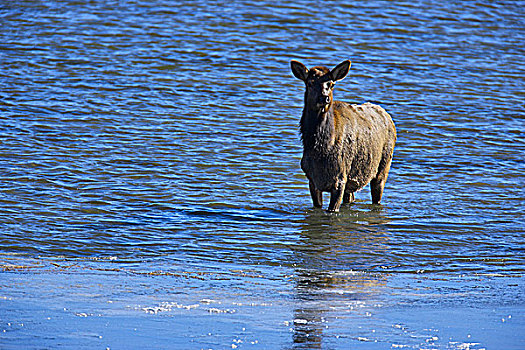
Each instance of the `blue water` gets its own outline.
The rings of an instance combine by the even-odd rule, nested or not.
[[[525,8],[521,2],[464,1],[453,5],[430,2],[283,2],[137,1],[24,1],[0,4],[0,229],[0,349],[8,348],[129,348],[396,349],[521,349],[525,341],[524,247],[525,91]],[[299,166],[302,151],[298,128],[305,87],[290,73],[289,60],[331,67],[346,59],[353,61],[349,76],[335,87],[335,99],[357,103],[368,101],[380,104],[393,116],[399,135],[381,207],[372,205],[368,187],[356,195],[357,202],[333,216],[312,208],[307,182]]]

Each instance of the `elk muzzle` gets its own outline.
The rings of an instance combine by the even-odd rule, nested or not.
[[[322,109],[322,112],[326,112],[331,102],[331,96],[329,95],[320,95],[318,99],[318,103],[317,104],[318,108]]]

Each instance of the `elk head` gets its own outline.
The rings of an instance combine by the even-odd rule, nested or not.
[[[331,70],[322,66],[315,67],[309,70],[305,65],[295,60],[291,60],[291,66],[292,72],[295,77],[305,82],[306,87],[305,96],[305,108],[309,110],[324,113],[330,109],[333,101],[333,89],[336,81],[342,80],[348,73],[351,64],[351,60],[346,60],[341,63]]]

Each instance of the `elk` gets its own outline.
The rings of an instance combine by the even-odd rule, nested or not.
[[[380,204],[391,163],[395,144],[397,138],[395,125],[390,115],[380,106],[369,102],[359,105],[333,100],[333,91],[335,83],[343,79],[349,72],[351,61],[345,60],[331,70],[323,66],[317,66],[310,69],[296,60],[291,60],[291,69],[294,76],[305,83],[304,106],[300,123],[300,131],[304,150],[301,162],[301,167],[309,181],[309,188],[314,207],[322,208],[323,203],[322,192],[330,192],[330,200],[327,212],[338,212],[342,203],[352,203],[355,199],[354,193],[370,183],[372,203]]]

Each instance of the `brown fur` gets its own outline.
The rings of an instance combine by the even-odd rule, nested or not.
[[[337,213],[342,202],[348,203],[354,200],[354,193],[370,183],[372,199],[372,203],[380,203],[390,167],[396,138],[396,130],[391,117],[382,107],[369,103],[358,105],[333,100],[333,84],[344,78],[348,72],[351,61],[344,61],[331,71],[325,67],[315,67],[309,70],[300,62],[291,61],[292,72],[298,78],[304,81],[306,86],[305,101],[300,127],[304,149],[301,167],[309,180],[310,193],[315,207],[322,207],[322,192],[330,192],[331,196],[328,211]]]

